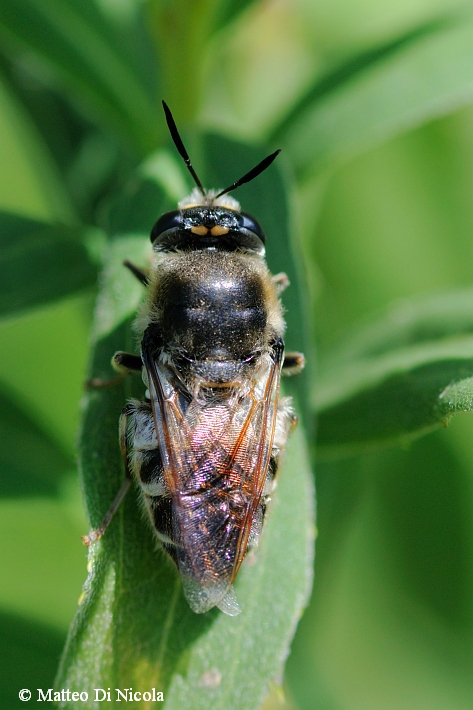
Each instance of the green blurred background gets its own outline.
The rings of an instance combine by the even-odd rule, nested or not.
[[[410,444],[350,458],[317,461],[318,533],[314,589],[310,605],[298,628],[285,676],[286,699],[271,698],[267,706],[320,710],[459,710],[473,708],[473,418],[460,414],[450,425]],[[288,146],[285,168],[295,173],[296,234],[307,270],[307,301],[321,359],[335,340],[355,323],[376,314],[392,303],[473,284],[473,105],[473,50],[470,84],[407,116],[329,159],[321,170],[300,169]],[[214,130],[250,142],[285,140],[281,127],[296,103],[329,76],[333,86],[371,61],[369,72],[388,61],[379,50],[445,20],[469,23],[470,3],[441,0],[279,0],[225,4],[218,29],[207,21],[218,2],[139,2],[135,0],[98,0],[87,3],[131,62],[148,67],[149,93],[162,91],[181,125]],[[0,580],[1,708],[19,707],[15,695],[21,687],[50,687],[86,573],[86,555],[79,538],[87,529],[73,463],[95,290],[88,290],[0,322],[0,380],[4,401],[1,433]],[[81,69],[60,44],[53,60],[41,50],[38,8],[61,18],[61,33],[67,38],[68,16],[80,11],[75,1],[0,1],[0,209],[41,220],[94,224],[106,191],[123,182],[129,169],[159,143],[162,119],[156,108],[156,135],[144,136],[142,145],[109,114],[79,84]],[[157,49],[157,81],[152,73],[153,40]]]

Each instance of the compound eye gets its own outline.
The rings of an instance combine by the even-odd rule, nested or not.
[[[178,227],[182,225],[182,219],[181,212],[178,210],[163,214],[156,222],[152,228],[150,238],[153,243],[161,234],[173,228]]]
[[[252,232],[265,244],[265,236],[263,231],[260,225],[253,217],[246,213],[241,212],[238,217],[239,226]]]

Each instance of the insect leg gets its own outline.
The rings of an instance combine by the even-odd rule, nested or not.
[[[113,357],[111,361],[112,366],[119,374],[114,377],[105,379],[97,378],[92,378],[86,382],[86,389],[101,389],[113,386],[119,383],[128,375],[132,372],[138,371],[141,372],[142,366],[142,361],[140,356],[122,351],[118,351]]]
[[[125,372],[125,375],[135,371],[137,372],[141,372],[143,364],[140,356],[122,351],[117,351],[112,358],[112,367],[119,373]]]
[[[282,293],[290,284],[289,280],[285,272],[281,272],[272,276],[272,280],[277,290],[278,294]]]
[[[131,473],[129,468],[128,459],[127,428],[128,424],[129,409],[128,404],[122,411],[119,427],[120,437],[120,443],[124,464],[126,478],[110,507],[98,528],[97,528],[87,535],[82,537],[83,542],[87,547],[102,537],[130,487],[131,483]]]
[[[128,260],[123,261],[123,265],[129,269],[132,273],[143,285],[147,286],[149,282],[148,270],[141,269],[133,264]]]
[[[284,360],[282,366],[282,374],[286,376],[290,376],[298,374],[301,372],[305,365],[305,358],[303,353],[297,352],[286,352],[284,356]]]

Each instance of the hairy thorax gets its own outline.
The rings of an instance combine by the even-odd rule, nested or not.
[[[245,254],[204,250],[198,251],[164,254],[158,259],[151,275],[148,301],[142,310],[146,316],[138,319],[138,327],[141,332],[150,324],[157,325],[162,336],[163,346],[162,356],[172,361],[183,379],[195,378],[218,386],[233,382],[258,367],[260,359],[267,351],[274,338],[283,335],[284,324],[280,304],[268,269],[261,257]]]

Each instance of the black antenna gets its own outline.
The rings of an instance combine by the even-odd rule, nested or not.
[[[216,197],[217,198],[229,192],[234,190],[240,186],[252,180],[269,167],[274,160],[281,151],[280,148],[273,153],[265,158],[247,173],[242,177],[230,186],[226,188],[217,194]]]
[[[206,197],[206,193],[192,165],[188,154],[185,148],[170,110],[163,99],[162,103],[165,114],[168,127],[175,145],[179,153],[184,160],[196,184],[204,197]]]

